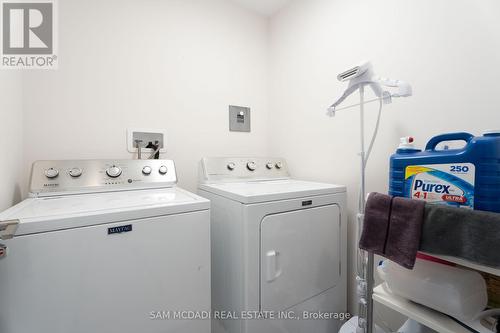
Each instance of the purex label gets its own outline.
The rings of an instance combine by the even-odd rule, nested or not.
[[[411,198],[425,201],[431,203],[445,204],[462,207],[473,208],[474,200],[475,166],[470,163],[456,163],[452,164],[414,165],[405,167],[405,196]]]

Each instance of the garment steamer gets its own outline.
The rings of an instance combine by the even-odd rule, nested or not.
[[[393,97],[407,97],[412,95],[412,91],[411,87],[408,83],[398,80],[394,80],[383,78],[378,78],[374,76],[372,66],[370,62],[365,62],[342,73],[337,76],[338,80],[342,82],[349,81],[348,87],[338,100],[329,107],[327,115],[333,117],[337,111],[343,110],[359,106],[360,110],[360,136],[361,177],[360,186],[359,205],[357,217],[358,231],[358,241],[361,233],[364,214],[366,190],[365,189],[365,181],[366,167],[378,132],[383,104],[391,103]],[[357,273],[358,313],[360,317],[354,317],[342,327],[340,333],[374,333],[373,306],[372,296],[374,285],[374,255],[366,252],[358,248]],[[379,101],[379,110],[374,132],[367,150],[365,150],[365,135],[364,112],[364,104]],[[360,97],[360,103],[340,108],[338,107],[346,98],[359,89]],[[376,99],[366,100],[364,95],[366,86],[370,87],[376,95]],[[388,87],[397,89],[392,93],[384,88]]]

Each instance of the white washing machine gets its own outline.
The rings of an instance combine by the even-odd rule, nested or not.
[[[290,178],[286,163],[283,159],[269,158],[205,158],[201,160],[199,194],[211,200],[212,286],[212,308],[214,312],[213,332],[246,333],[272,333],[276,332],[303,333],[335,333],[339,328],[338,314],[346,312],[346,275],[347,271],[346,244],[346,187],[337,185],[302,181]]]
[[[210,320],[188,320],[179,311],[210,311],[210,274],[209,201],[175,186],[177,180],[174,164],[171,160],[82,160],[78,161],[40,161],[33,164],[30,189],[32,197],[0,214],[0,333],[123,333],[210,332]]]

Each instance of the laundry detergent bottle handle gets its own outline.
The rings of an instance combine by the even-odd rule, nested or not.
[[[454,133],[449,133],[436,136],[430,139],[425,148],[426,151],[434,151],[438,144],[445,141],[464,141],[468,144],[474,137],[472,134],[464,132],[458,132]]]

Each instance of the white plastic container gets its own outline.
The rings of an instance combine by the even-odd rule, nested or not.
[[[385,260],[378,268],[378,272],[381,278],[385,280],[390,291],[394,294],[444,313],[463,321],[473,319],[486,308],[488,300],[486,285],[484,278],[477,272],[461,268],[441,264],[424,260],[417,259],[414,269],[410,270],[404,268],[389,260]]]

